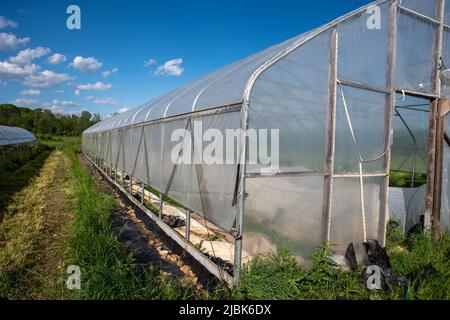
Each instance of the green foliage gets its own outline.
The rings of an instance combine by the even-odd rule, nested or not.
[[[406,299],[415,299],[450,300],[450,238],[447,233],[439,242],[432,241],[432,236],[430,231],[426,231],[422,233],[413,235],[408,239],[399,230],[391,230],[388,234],[388,239],[387,248],[395,274],[409,275],[410,280]],[[420,269],[430,264],[436,269],[436,273],[431,273],[427,276],[419,276]]]
[[[391,171],[389,176],[390,180],[389,182],[391,187],[405,188],[418,187],[426,183],[427,179],[427,175],[423,173],[415,173],[413,187],[412,184],[412,179],[413,175],[412,172],[405,172]]]
[[[34,133],[38,139],[41,138],[45,140],[54,135],[63,136],[78,136],[86,129],[101,120],[98,114],[92,115],[87,111],[83,111],[80,116],[55,114],[47,109],[32,109],[21,107],[17,107],[11,104],[0,104],[0,125],[4,125],[20,127],[28,130]]]
[[[9,174],[19,168],[25,163],[35,158],[43,152],[48,149],[47,145],[39,144],[33,147],[27,147],[22,150],[17,149],[13,148],[8,150],[1,151],[0,156],[0,180],[7,174]]]
[[[383,290],[372,292],[365,288],[361,268],[355,271],[341,269],[330,257],[329,247],[325,246],[320,247],[311,258],[313,266],[303,267],[298,264],[294,257],[284,250],[280,250],[276,255],[261,256],[254,259],[245,267],[240,287],[233,292],[233,297],[239,299],[366,299],[450,299],[450,240],[448,236],[438,243],[433,243],[428,232],[411,237],[409,250],[404,247],[406,239],[402,234],[395,230],[390,230],[388,236],[388,252],[390,256],[394,275],[406,275],[409,279],[408,290],[405,295],[402,286],[388,285]],[[417,278],[415,274],[424,266],[431,263],[438,273],[427,277]]]
[[[77,153],[80,144],[74,141],[68,144],[65,138],[65,143],[51,142],[54,146],[61,148],[69,154],[72,160],[72,169],[76,182],[75,192],[77,196],[76,217],[69,245],[70,254],[72,258],[72,263],[80,266],[82,275],[82,289],[76,291],[75,297],[79,299],[180,299],[193,297],[192,291],[183,289],[178,282],[165,279],[159,276],[159,269],[157,265],[151,268],[144,268],[135,261],[131,254],[125,254],[112,228],[110,216],[114,206],[114,199],[99,190],[94,180],[79,163],[77,159]]]

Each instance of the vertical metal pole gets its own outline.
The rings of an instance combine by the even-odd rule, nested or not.
[[[323,216],[322,220],[323,230],[323,240],[328,243],[330,240],[332,201],[334,167],[335,141],[336,113],[336,96],[337,74],[338,46],[338,35],[337,30],[335,27],[331,33],[330,42],[329,65],[328,95],[327,128],[326,151],[326,174],[324,178],[323,210]]]
[[[185,237],[187,242],[191,241],[190,240],[191,222],[191,216],[192,214],[190,210],[187,210],[186,215],[186,232]]]
[[[144,204],[145,196],[145,186],[144,182],[141,182],[141,204]]]
[[[163,210],[163,199],[164,195],[160,192],[159,197],[159,218],[162,218]]]
[[[129,191],[131,196],[133,196],[132,190],[133,182],[132,183],[133,179],[132,175],[130,175],[129,178]]]
[[[247,139],[246,137],[248,125],[248,108],[249,102],[247,98],[242,105],[242,121],[243,137],[241,137],[242,154],[240,156],[240,166],[241,170],[240,175],[240,185],[239,198],[238,213],[236,218],[236,222],[237,232],[235,239],[234,265],[233,276],[233,284],[235,287],[239,286],[241,274],[243,241],[242,243],[243,231],[243,225],[245,205],[245,179],[246,171],[247,149]]]
[[[386,169],[386,177],[384,183],[381,187],[380,192],[380,213],[378,229],[379,242],[385,247],[387,220],[389,216],[388,200],[389,192],[389,178],[391,163],[391,151],[393,135],[392,125],[395,108],[395,99],[394,78],[395,74],[396,52],[397,30],[397,4],[395,1],[391,4],[390,11],[390,17],[389,42],[387,58],[386,87],[390,93],[386,98],[385,123],[385,147],[387,151],[385,158],[384,166]]]

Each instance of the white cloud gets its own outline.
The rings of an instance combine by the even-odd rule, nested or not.
[[[37,90],[33,89],[28,89],[30,90],[24,90],[20,91],[20,94],[23,95],[35,96],[39,96],[41,95],[41,91],[36,89]]]
[[[104,91],[110,89],[112,86],[112,84],[106,84],[102,82],[98,81],[95,83],[91,84],[87,84],[77,85],[75,93],[77,95],[79,95],[81,90],[90,91]]]
[[[103,64],[93,57],[84,58],[81,56],[76,56],[70,66],[83,72],[89,74],[93,73],[103,66]]]
[[[88,110],[84,108],[80,110],[65,110],[61,107],[50,103],[46,103],[46,104],[40,106],[44,109],[50,110],[53,114],[68,115],[73,115],[80,116],[83,111],[87,111]]]
[[[63,107],[72,106],[77,106],[78,104],[72,101],[62,100],[63,101],[55,99],[52,101],[52,105],[57,106],[65,106]]]
[[[24,66],[20,66],[6,61],[0,61],[0,80],[15,80],[22,79],[26,76],[32,75],[33,74],[39,70],[39,66],[32,64]]]
[[[104,71],[102,72],[102,76],[105,78],[109,77],[112,74],[116,74],[118,72],[118,68],[113,68],[113,69],[109,71],[109,70]]]
[[[15,50],[20,46],[25,45],[30,41],[30,37],[21,38],[17,38],[14,34],[6,33],[0,33],[0,51],[11,51]]]
[[[154,59],[150,58],[150,59],[144,61],[144,67],[148,67],[153,65],[157,63],[158,62]]]
[[[38,101],[34,99],[24,98],[17,98],[16,100],[12,101],[12,104],[19,106],[23,106],[28,107],[36,106],[38,103]]]
[[[39,58],[50,53],[52,51],[48,48],[40,47],[38,47],[34,49],[26,49],[19,52],[16,56],[9,58],[9,61],[16,64],[23,65],[30,64],[32,60]]]
[[[11,27],[9,28],[16,28],[18,25],[18,23],[8,19],[5,17],[4,16],[0,16],[0,29]]]
[[[55,73],[54,71],[46,70],[40,72],[36,74],[30,75],[26,77],[23,83],[25,85],[36,88],[46,88],[51,87],[72,79],[69,75],[64,73],[63,74]]]
[[[86,96],[86,100],[91,102],[95,104],[110,105],[117,105],[118,103],[119,102],[115,99],[110,97],[105,98],[101,98],[97,99],[92,96],[88,96],[87,98]]]
[[[184,71],[184,68],[180,65],[183,63],[183,59],[180,58],[167,61],[164,65],[158,67],[154,74],[158,75],[181,76]]]
[[[66,61],[66,56],[62,54],[56,53],[47,58],[47,63],[48,63],[53,65],[61,63]]]
[[[120,114],[128,111],[129,110],[131,109],[129,108],[127,108],[125,107],[120,109],[116,112]]]

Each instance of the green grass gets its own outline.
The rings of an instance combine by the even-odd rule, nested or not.
[[[362,266],[356,271],[345,271],[334,263],[330,258],[330,253],[327,246],[320,247],[312,257],[312,267],[304,268],[297,264],[295,258],[286,251],[282,250],[277,254],[256,258],[245,268],[240,287],[233,292],[233,297],[238,299],[344,299],[359,300],[363,299],[410,300],[419,299],[450,300],[450,294],[450,240],[448,236],[438,243],[433,243],[428,232],[421,234],[415,235],[408,239],[396,230],[389,230],[389,238],[387,248],[390,256],[394,275],[406,275],[408,279],[408,289],[406,293],[400,285],[388,285],[383,290],[375,291],[370,291],[365,288],[362,275]],[[436,270],[436,274],[420,278],[415,275],[420,268],[431,263]]]
[[[389,181],[390,187],[407,188],[412,188],[411,184],[413,175],[412,172],[406,172],[392,171],[390,172]],[[415,173],[414,178],[414,182],[413,186],[414,188],[419,187],[426,183],[427,181],[427,175],[423,173]]]
[[[320,247],[312,256],[312,266],[308,268],[300,266],[289,252],[280,249],[279,254],[258,257],[245,267],[240,287],[229,293],[224,287],[220,286],[210,294],[202,297],[212,299],[218,298],[249,299],[391,299],[450,299],[450,241],[448,235],[438,243],[433,243],[428,232],[407,238],[396,230],[389,230],[388,234],[387,249],[390,256],[394,274],[407,276],[408,280],[408,289],[405,293],[401,286],[391,285],[379,291],[370,291],[365,288],[361,267],[356,271],[344,271],[330,259],[330,252],[327,246]],[[76,208],[76,219],[71,240],[69,246],[72,259],[71,263],[80,265],[82,273],[82,290],[75,292],[75,297],[81,299],[154,299],[193,298],[197,297],[190,291],[183,290],[176,281],[164,280],[158,275],[158,268],[145,269],[137,263],[131,255],[125,254],[112,229],[110,217],[115,201],[109,196],[99,191],[94,180],[78,162],[76,156],[80,149],[80,141],[67,138],[62,141],[51,141],[52,146],[62,149],[70,155],[72,160],[72,169],[76,178],[76,193],[78,200]],[[438,271],[433,275],[419,279],[414,275],[419,269],[429,263]],[[396,176],[394,180],[398,181],[405,177]],[[149,190],[156,194],[156,190]]]
[[[79,163],[77,156],[80,149],[80,140],[75,138],[65,138],[60,141],[52,141],[51,145],[60,149],[67,153],[71,160],[71,168],[75,177],[75,191],[77,202],[75,210],[76,216],[69,244],[70,264],[79,265],[81,270],[81,290],[75,291],[75,298],[80,299],[176,299],[193,298],[192,290],[183,289],[177,281],[165,279],[159,276],[158,265],[152,268],[144,267],[138,264],[131,254],[126,254],[122,248],[112,228],[111,219],[111,214],[114,207],[114,199],[99,190],[94,179],[89,175],[84,167]]]
[[[49,148],[45,145],[41,144],[37,144],[36,146],[19,151],[16,152],[11,150],[3,152],[0,156],[0,179],[5,179],[5,176],[18,169],[26,163],[34,159]]]

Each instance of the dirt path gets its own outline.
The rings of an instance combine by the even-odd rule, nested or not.
[[[102,191],[114,197],[117,201],[117,206],[112,215],[113,227],[125,249],[131,251],[135,257],[140,263],[150,265],[160,265],[161,269],[161,275],[171,277],[178,278],[183,286],[196,288],[199,293],[203,293],[209,286],[214,287],[217,283],[216,279],[192,258],[188,257],[178,245],[164,234],[151,219],[142,212],[138,211],[131,203],[127,203],[115,189],[103,179],[99,173],[84,157],[80,156],[80,162],[95,176]]]
[[[65,247],[73,215],[71,208],[74,198],[70,192],[71,174],[67,157],[61,151],[53,151],[43,165],[37,177],[25,188],[15,194],[7,209],[4,219],[0,224],[0,274],[6,281],[0,287],[0,296],[16,299],[70,299],[70,292],[64,288],[64,271],[62,267],[66,256]]]

